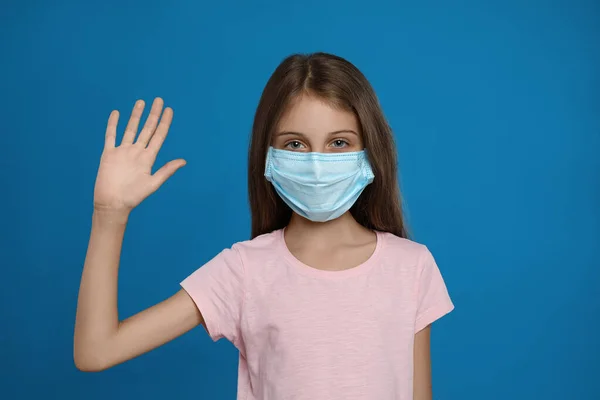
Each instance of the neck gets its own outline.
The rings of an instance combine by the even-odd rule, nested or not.
[[[291,238],[301,238],[306,244],[307,240],[317,246],[329,246],[333,242],[343,242],[356,237],[370,232],[369,230],[358,223],[351,214],[347,212],[337,219],[325,222],[313,222],[294,213],[288,225],[285,230],[286,237]]]

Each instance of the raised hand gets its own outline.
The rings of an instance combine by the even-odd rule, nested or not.
[[[137,101],[133,109],[120,146],[116,146],[116,135],[119,112],[115,110],[110,115],[106,130],[105,144],[101,159],[94,190],[94,206],[96,210],[124,212],[129,212],[157,189],[180,168],[187,163],[182,159],[171,160],[152,175],[151,171],[157,155],[167,135],[173,116],[173,110],[168,107],[163,110],[163,102],[162,98],[155,98],[150,113],[139,135],[136,139],[140,119],[144,109],[144,104],[142,100]]]

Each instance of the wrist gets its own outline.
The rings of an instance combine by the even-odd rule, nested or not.
[[[94,222],[104,223],[111,224],[118,224],[123,225],[127,223],[131,210],[127,209],[112,209],[97,207],[95,205],[92,218]]]

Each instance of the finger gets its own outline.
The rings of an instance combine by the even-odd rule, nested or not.
[[[148,143],[155,131],[163,108],[164,102],[162,99],[157,97],[154,101],[149,115],[141,132],[138,138],[137,142],[145,147]]]
[[[165,140],[172,122],[173,116],[173,110],[168,106],[164,111],[159,125],[156,130],[149,143],[148,148],[156,154],[157,154]]]
[[[140,119],[144,109],[145,104],[143,100],[138,100],[135,104],[133,109],[129,120],[123,137],[122,144],[130,144],[134,141],[138,128]]]
[[[119,113],[117,110],[113,110],[110,115],[108,121],[105,136],[105,148],[115,148],[117,126],[119,117]]]
[[[164,166],[154,173],[153,177],[153,181],[154,189],[156,190],[180,168],[186,165],[186,160],[181,159],[171,161],[164,165]]]

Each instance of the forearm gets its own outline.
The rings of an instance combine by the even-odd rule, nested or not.
[[[106,352],[104,347],[117,332],[119,325],[119,318],[117,304],[117,295],[119,262],[128,214],[123,212],[95,211],[92,218],[92,228],[82,275],[79,294],[75,327],[74,348],[75,359],[76,363],[96,363],[100,361],[94,359]]]

